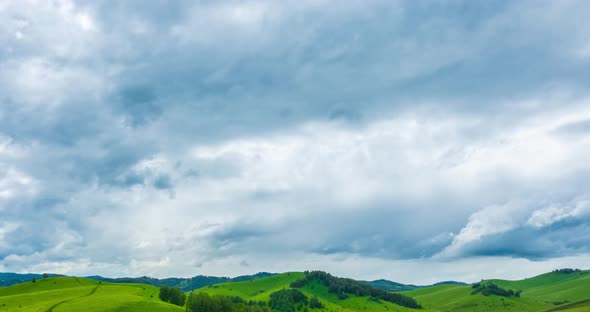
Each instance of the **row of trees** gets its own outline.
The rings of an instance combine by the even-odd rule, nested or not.
[[[247,301],[238,296],[224,296],[218,295],[212,296],[202,292],[190,294],[187,300],[183,292],[177,287],[162,286],[160,289],[160,300],[182,306],[186,305],[187,311],[194,312],[294,312],[298,311],[307,312],[309,308],[321,309],[325,307],[316,296],[310,299],[297,289],[284,289],[270,294],[270,298],[269,302],[251,300]]]
[[[337,295],[341,299],[346,299],[349,295],[364,296],[368,296],[374,299],[377,299],[389,302],[410,308],[422,308],[413,298],[397,293],[390,293],[363,283],[361,283],[352,279],[335,277],[328,273],[321,271],[305,271],[305,277],[290,284],[292,288],[300,288],[312,282],[316,281],[328,287],[328,291]]]
[[[187,303],[187,311],[194,312],[271,312],[271,309],[262,301],[246,301],[239,297],[219,296],[221,295],[211,296],[206,293],[200,292],[189,295]]]
[[[581,272],[581,270],[580,269],[564,268],[562,269],[558,269],[551,271],[554,273],[568,274],[573,273]]]

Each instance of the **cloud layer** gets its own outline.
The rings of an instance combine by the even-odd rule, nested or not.
[[[411,282],[432,282],[432,278],[477,280],[492,271],[504,277],[522,277],[560,266],[583,266],[590,253],[590,190],[590,96],[586,87],[590,82],[589,30],[585,26],[590,8],[585,1],[495,2],[450,1],[423,3],[408,1],[317,1],[187,2],[132,1],[104,3],[65,1],[0,2],[0,111],[0,270],[119,275],[155,275],[235,274],[319,268],[359,278],[384,277]],[[402,271],[430,266],[410,276]],[[459,270],[468,262],[475,272]],[[531,268],[515,270],[514,263]]]

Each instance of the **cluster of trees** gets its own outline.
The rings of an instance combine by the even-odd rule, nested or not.
[[[251,300],[247,301],[238,296],[224,296],[218,295],[212,296],[204,292],[194,293],[190,294],[186,303],[186,310],[192,312],[294,312],[298,311],[307,312],[311,308],[323,308],[324,306],[317,297],[308,299],[301,291],[294,289],[284,289],[271,294],[269,302]]]
[[[159,297],[162,301],[174,304],[180,306],[185,306],[186,296],[179,287],[172,287],[165,285],[160,288]]]
[[[302,311],[307,312],[308,308],[317,309],[323,309],[324,306],[319,299],[315,296],[309,299],[300,291],[296,289],[282,289],[282,290],[275,292],[270,295],[269,306],[273,311],[282,312],[289,312]]]
[[[317,297],[318,296],[314,296],[314,297],[310,299],[309,304],[310,308],[324,309],[324,305],[321,302]]]
[[[316,281],[328,287],[328,291],[337,295],[341,299],[345,299],[350,295],[363,296],[367,296],[396,304],[410,308],[422,308],[414,299],[407,296],[396,293],[391,293],[354,280],[352,279],[335,277],[328,273],[321,271],[305,271],[305,277],[290,284],[292,288],[300,288],[312,282]]]
[[[43,273],[42,277],[44,278],[42,279],[47,279],[49,277],[48,273]],[[36,283],[37,279],[36,277],[33,277],[31,280],[32,283]]]
[[[219,296],[221,295],[211,296],[206,293],[200,292],[199,293],[191,294],[188,299],[187,306],[187,311],[194,312],[272,312],[265,302],[261,301],[253,301],[255,300],[246,301],[239,297]]]
[[[300,291],[296,289],[283,289],[275,292],[270,295],[269,306],[273,311],[288,312],[294,312],[298,310],[303,310],[305,306],[307,306],[309,302],[308,298]]]
[[[580,269],[564,268],[562,269],[558,269],[551,271],[554,273],[558,273],[567,274],[581,272],[581,270]]]
[[[514,296],[519,298],[522,291],[520,290],[516,291],[504,289],[493,283],[486,283],[480,282],[482,283],[476,283],[472,285],[473,290],[471,294],[474,295],[480,293],[485,296],[494,295],[508,297]]]

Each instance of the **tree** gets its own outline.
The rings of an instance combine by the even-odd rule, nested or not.
[[[47,279],[49,277],[48,273],[43,273],[43,279]]]
[[[31,281],[32,283],[36,283],[37,280],[34,276]]]
[[[170,287],[166,285],[165,285],[160,288],[159,298],[163,301],[166,302],[180,306],[184,306],[186,299],[186,295],[181,291],[179,287]]]

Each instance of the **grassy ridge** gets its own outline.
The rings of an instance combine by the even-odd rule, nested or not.
[[[209,286],[194,291],[199,292],[205,292],[211,295],[238,296],[247,300],[268,301],[270,294],[278,290],[291,288],[289,284],[305,277],[302,272],[289,272],[262,279],[244,282],[239,282],[225,283]],[[325,311],[341,312],[364,311],[390,311],[417,311],[419,310],[405,308],[385,301],[376,301],[372,300],[368,297],[363,297],[351,296],[343,300],[338,298],[336,294],[329,292],[326,286],[317,282],[313,282],[298,289],[303,292],[306,296],[311,297],[317,296],[325,306]],[[422,309],[421,311],[432,311],[429,309]]]
[[[206,292],[211,295],[238,296],[248,300],[268,301],[271,293],[285,288],[289,288],[291,283],[304,277],[303,272],[288,272],[261,279],[249,281],[223,283],[209,286],[196,290]]]
[[[126,311],[133,312],[137,311],[176,312],[184,311],[184,309],[173,305],[162,302],[158,299],[158,288],[153,286],[137,284],[109,284],[82,278],[70,277],[57,277],[39,280],[35,283],[28,282],[8,287],[0,288],[0,311],[46,312],[103,311]]]

